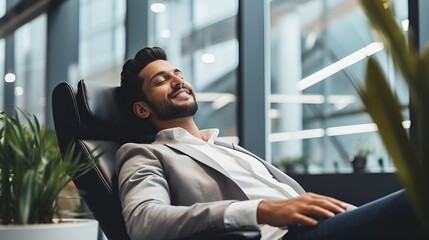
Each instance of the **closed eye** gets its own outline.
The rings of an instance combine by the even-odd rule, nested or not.
[[[152,77],[150,81],[152,86],[158,86],[163,85],[166,81],[170,80],[173,76],[173,75],[182,79],[183,79],[183,74],[181,70],[175,69],[174,72],[170,73],[169,73],[165,71],[161,71],[154,75],[156,76]]]
[[[165,76],[159,75],[161,76],[157,76],[153,81],[153,84],[157,86],[160,85],[161,85],[167,81],[167,78]]]
[[[183,76],[183,74],[180,70],[176,70],[174,73],[176,76],[181,78],[181,79],[185,78]]]

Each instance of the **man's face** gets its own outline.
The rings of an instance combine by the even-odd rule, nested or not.
[[[196,113],[198,106],[191,85],[183,80],[182,72],[166,61],[162,60],[157,60],[147,65],[139,74],[139,77],[143,79],[143,83],[142,90],[147,97],[148,102],[147,103],[151,111],[151,114],[155,114],[159,120],[168,120],[185,117],[192,116]]]

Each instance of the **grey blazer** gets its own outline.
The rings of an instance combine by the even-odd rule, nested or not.
[[[224,212],[228,205],[235,201],[249,200],[244,193],[214,161],[208,161],[210,156],[194,150],[185,144],[172,141],[165,144],[139,144],[129,143],[125,144],[117,151],[116,166],[118,177],[119,194],[123,210],[123,215],[129,235],[133,240],[140,239],[174,239],[189,236],[198,232],[222,230],[224,226]],[[293,179],[255,155],[236,145],[216,142],[216,144],[228,147],[251,155],[263,163],[276,179],[291,186],[294,190],[300,194],[304,193],[304,189]]]

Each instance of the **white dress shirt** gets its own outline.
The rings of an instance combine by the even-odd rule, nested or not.
[[[240,201],[232,203],[226,210],[224,216],[224,222],[227,229],[246,226],[257,226],[256,212],[259,204],[263,199],[286,199],[298,196],[298,193],[286,184],[278,182],[270,173],[260,161],[249,155],[226,147],[219,146],[214,144],[219,132],[219,129],[213,129],[201,130],[200,132],[204,140],[195,137],[182,128],[172,128],[160,131],[157,135],[155,141],[158,143],[171,139],[187,144],[196,150],[208,156],[208,159],[212,159],[227,172],[228,176],[240,187],[250,200],[248,201]],[[263,240],[270,240],[281,239],[287,232],[286,228],[278,228],[267,225],[258,225],[261,230],[261,235]]]

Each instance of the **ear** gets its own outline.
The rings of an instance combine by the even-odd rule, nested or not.
[[[147,118],[149,117],[151,112],[149,107],[145,102],[141,101],[137,102],[136,101],[133,105],[133,110],[136,115],[137,116],[141,118]]]

